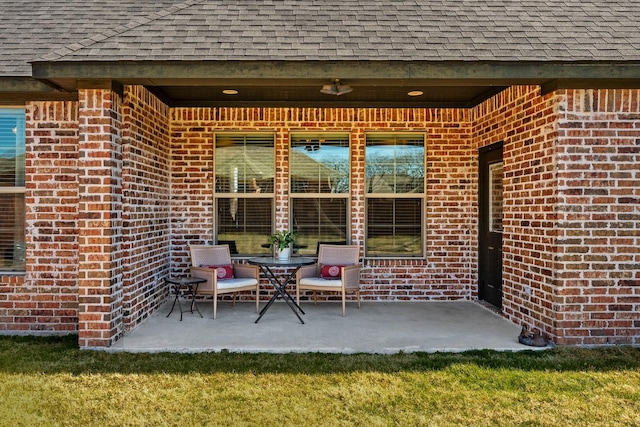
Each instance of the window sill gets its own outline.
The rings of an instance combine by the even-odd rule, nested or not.
[[[26,271],[22,270],[0,270],[0,276],[24,276],[26,273]]]

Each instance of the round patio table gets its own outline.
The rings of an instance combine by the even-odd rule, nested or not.
[[[286,288],[288,284],[295,282],[295,276],[300,267],[318,262],[315,258],[293,256],[286,260],[282,260],[276,257],[261,257],[251,258],[246,261],[250,264],[257,265],[269,282],[274,288],[275,292],[265,307],[260,311],[259,316],[255,322],[256,324],[260,320],[272,304],[280,297],[285,301],[303,325],[304,322],[299,313],[304,314],[304,312],[287,291]],[[287,271],[284,276],[279,277],[272,271],[271,267],[284,267]]]

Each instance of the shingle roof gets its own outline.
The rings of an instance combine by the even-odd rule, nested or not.
[[[4,0],[0,0],[0,75],[31,76],[31,67],[28,62],[39,59],[53,51],[61,51],[64,46],[71,46],[81,41],[86,44],[92,39],[96,41],[108,36],[113,29],[119,29],[130,22],[135,22],[138,16],[147,16],[156,12],[165,10],[180,1],[171,0]]]
[[[454,2],[442,0],[155,0],[126,0],[122,1],[72,0],[62,3],[54,0],[0,1],[4,16],[0,23],[0,75],[30,75],[29,60],[55,61],[274,60],[331,60],[518,61],[640,61],[640,0],[461,0]]]

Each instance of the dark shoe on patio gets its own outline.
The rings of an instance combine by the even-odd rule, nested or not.
[[[544,347],[548,346],[549,342],[548,340],[544,338],[541,334],[537,334],[529,331],[526,325],[523,325],[521,332],[517,340],[522,344],[530,346],[539,347]]]

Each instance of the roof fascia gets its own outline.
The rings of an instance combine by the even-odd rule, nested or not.
[[[412,61],[151,61],[145,62],[124,61],[72,62],[63,61],[59,62],[36,62],[32,64],[34,78],[42,80],[69,79],[102,79],[117,80],[125,84],[132,82],[153,84],[157,80],[182,80],[249,79],[254,80],[277,79],[328,79],[332,78],[353,79],[389,79],[439,81],[467,81],[506,84],[516,84],[539,83],[554,80],[573,80],[594,81],[619,79],[638,80],[640,75],[640,62],[516,62],[466,61],[446,62]]]
[[[0,76],[0,105],[24,104],[30,101],[77,100],[77,93],[63,90],[46,81],[39,81],[30,77],[20,76]]]
[[[27,93],[32,92],[36,93],[47,92],[55,92],[56,88],[53,87],[45,82],[36,80],[31,77],[25,76],[0,76],[0,94],[5,93],[20,92]]]
[[[592,78],[564,79],[557,79],[551,80],[541,85],[541,94],[545,95],[560,89],[636,89],[640,88],[640,77],[628,78],[596,79]]]

